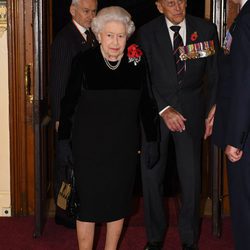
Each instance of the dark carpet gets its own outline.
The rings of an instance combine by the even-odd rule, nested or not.
[[[34,217],[30,216],[28,217],[0,217],[0,250],[77,250],[77,244],[76,231],[73,229],[68,229],[62,226],[56,225],[53,218],[49,218],[45,226],[43,235],[39,238],[36,239],[32,238],[34,226]],[[142,250],[146,242],[146,235],[144,230],[142,201],[140,200],[136,203],[137,210],[126,223],[120,245],[119,250]],[[202,221],[201,234],[199,245],[200,250],[233,250],[233,245],[231,229],[231,222],[229,217],[223,218],[223,229],[221,238],[214,237],[211,230],[212,226],[211,217],[204,217]],[[169,206],[169,212],[170,216],[169,221],[170,226],[167,233],[164,248],[164,250],[180,250],[181,246],[177,228],[177,213],[178,209],[175,201],[170,199]],[[98,250],[104,249],[105,233],[105,226],[97,226],[95,241],[95,249]]]

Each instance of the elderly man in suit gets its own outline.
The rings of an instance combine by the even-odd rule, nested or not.
[[[182,191],[181,200],[181,206],[179,218],[179,231],[183,249],[198,249],[197,243],[199,234],[200,190],[201,151],[202,137],[206,138],[211,134],[215,105],[215,100],[217,80],[217,53],[218,43],[216,26],[202,19],[195,17],[186,14],[186,0],[157,0],[156,5],[161,15],[143,26],[138,32],[139,42],[147,58],[151,77],[153,91],[158,104],[161,126],[160,159],[156,166],[152,169],[147,168],[144,155],[142,150],[142,177],[146,226],[148,241],[145,249],[162,249],[167,223],[163,203],[163,179],[166,166],[168,141],[171,134],[172,135],[175,147],[178,173]]]
[[[228,159],[227,164],[229,184],[229,189],[231,210],[233,234],[235,242],[235,250],[241,250],[250,249],[250,239],[249,235],[250,229],[250,139],[249,135],[250,123],[250,114],[249,110],[250,104],[250,2],[246,0],[232,0],[233,3],[239,4],[241,9],[239,14],[227,33],[224,45],[224,52],[220,58],[220,73],[218,95],[216,115],[215,115],[213,139],[216,144],[223,149],[225,149],[225,153]]]
[[[52,45],[51,56],[50,81],[50,93],[52,116],[56,131],[57,131],[59,125],[60,105],[61,100],[64,95],[69,76],[70,74],[72,61],[78,52],[86,50],[97,45],[97,41],[94,35],[89,28],[93,17],[95,17],[97,9],[97,0],[72,0],[70,8],[70,13],[72,17],[72,21],[67,24],[57,35]],[[56,200],[62,180],[65,178],[65,166],[61,166],[60,162],[56,160],[55,169],[54,194]],[[68,227],[75,227],[75,221],[69,218],[58,208],[57,208],[55,217],[56,223],[64,225]]]

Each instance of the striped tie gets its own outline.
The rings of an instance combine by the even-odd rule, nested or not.
[[[91,30],[86,29],[85,33],[86,35],[86,40],[87,44],[93,47],[94,39],[94,35]]]
[[[184,76],[185,70],[185,62],[180,60],[180,56],[179,47],[183,46],[183,42],[182,38],[179,33],[179,31],[181,27],[179,26],[171,26],[170,28],[173,32],[174,30],[173,47],[173,53],[175,60],[176,65],[177,79],[179,84],[181,84]]]

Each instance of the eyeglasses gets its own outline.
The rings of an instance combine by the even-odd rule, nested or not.
[[[180,5],[186,2],[186,0],[176,0],[178,1],[170,0],[163,0],[164,4],[168,7],[175,7],[177,3],[179,5]]]

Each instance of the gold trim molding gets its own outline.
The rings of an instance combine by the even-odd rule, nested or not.
[[[0,1],[0,38],[2,37],[5,31],[7,31],[7,2],[5,1]]]

